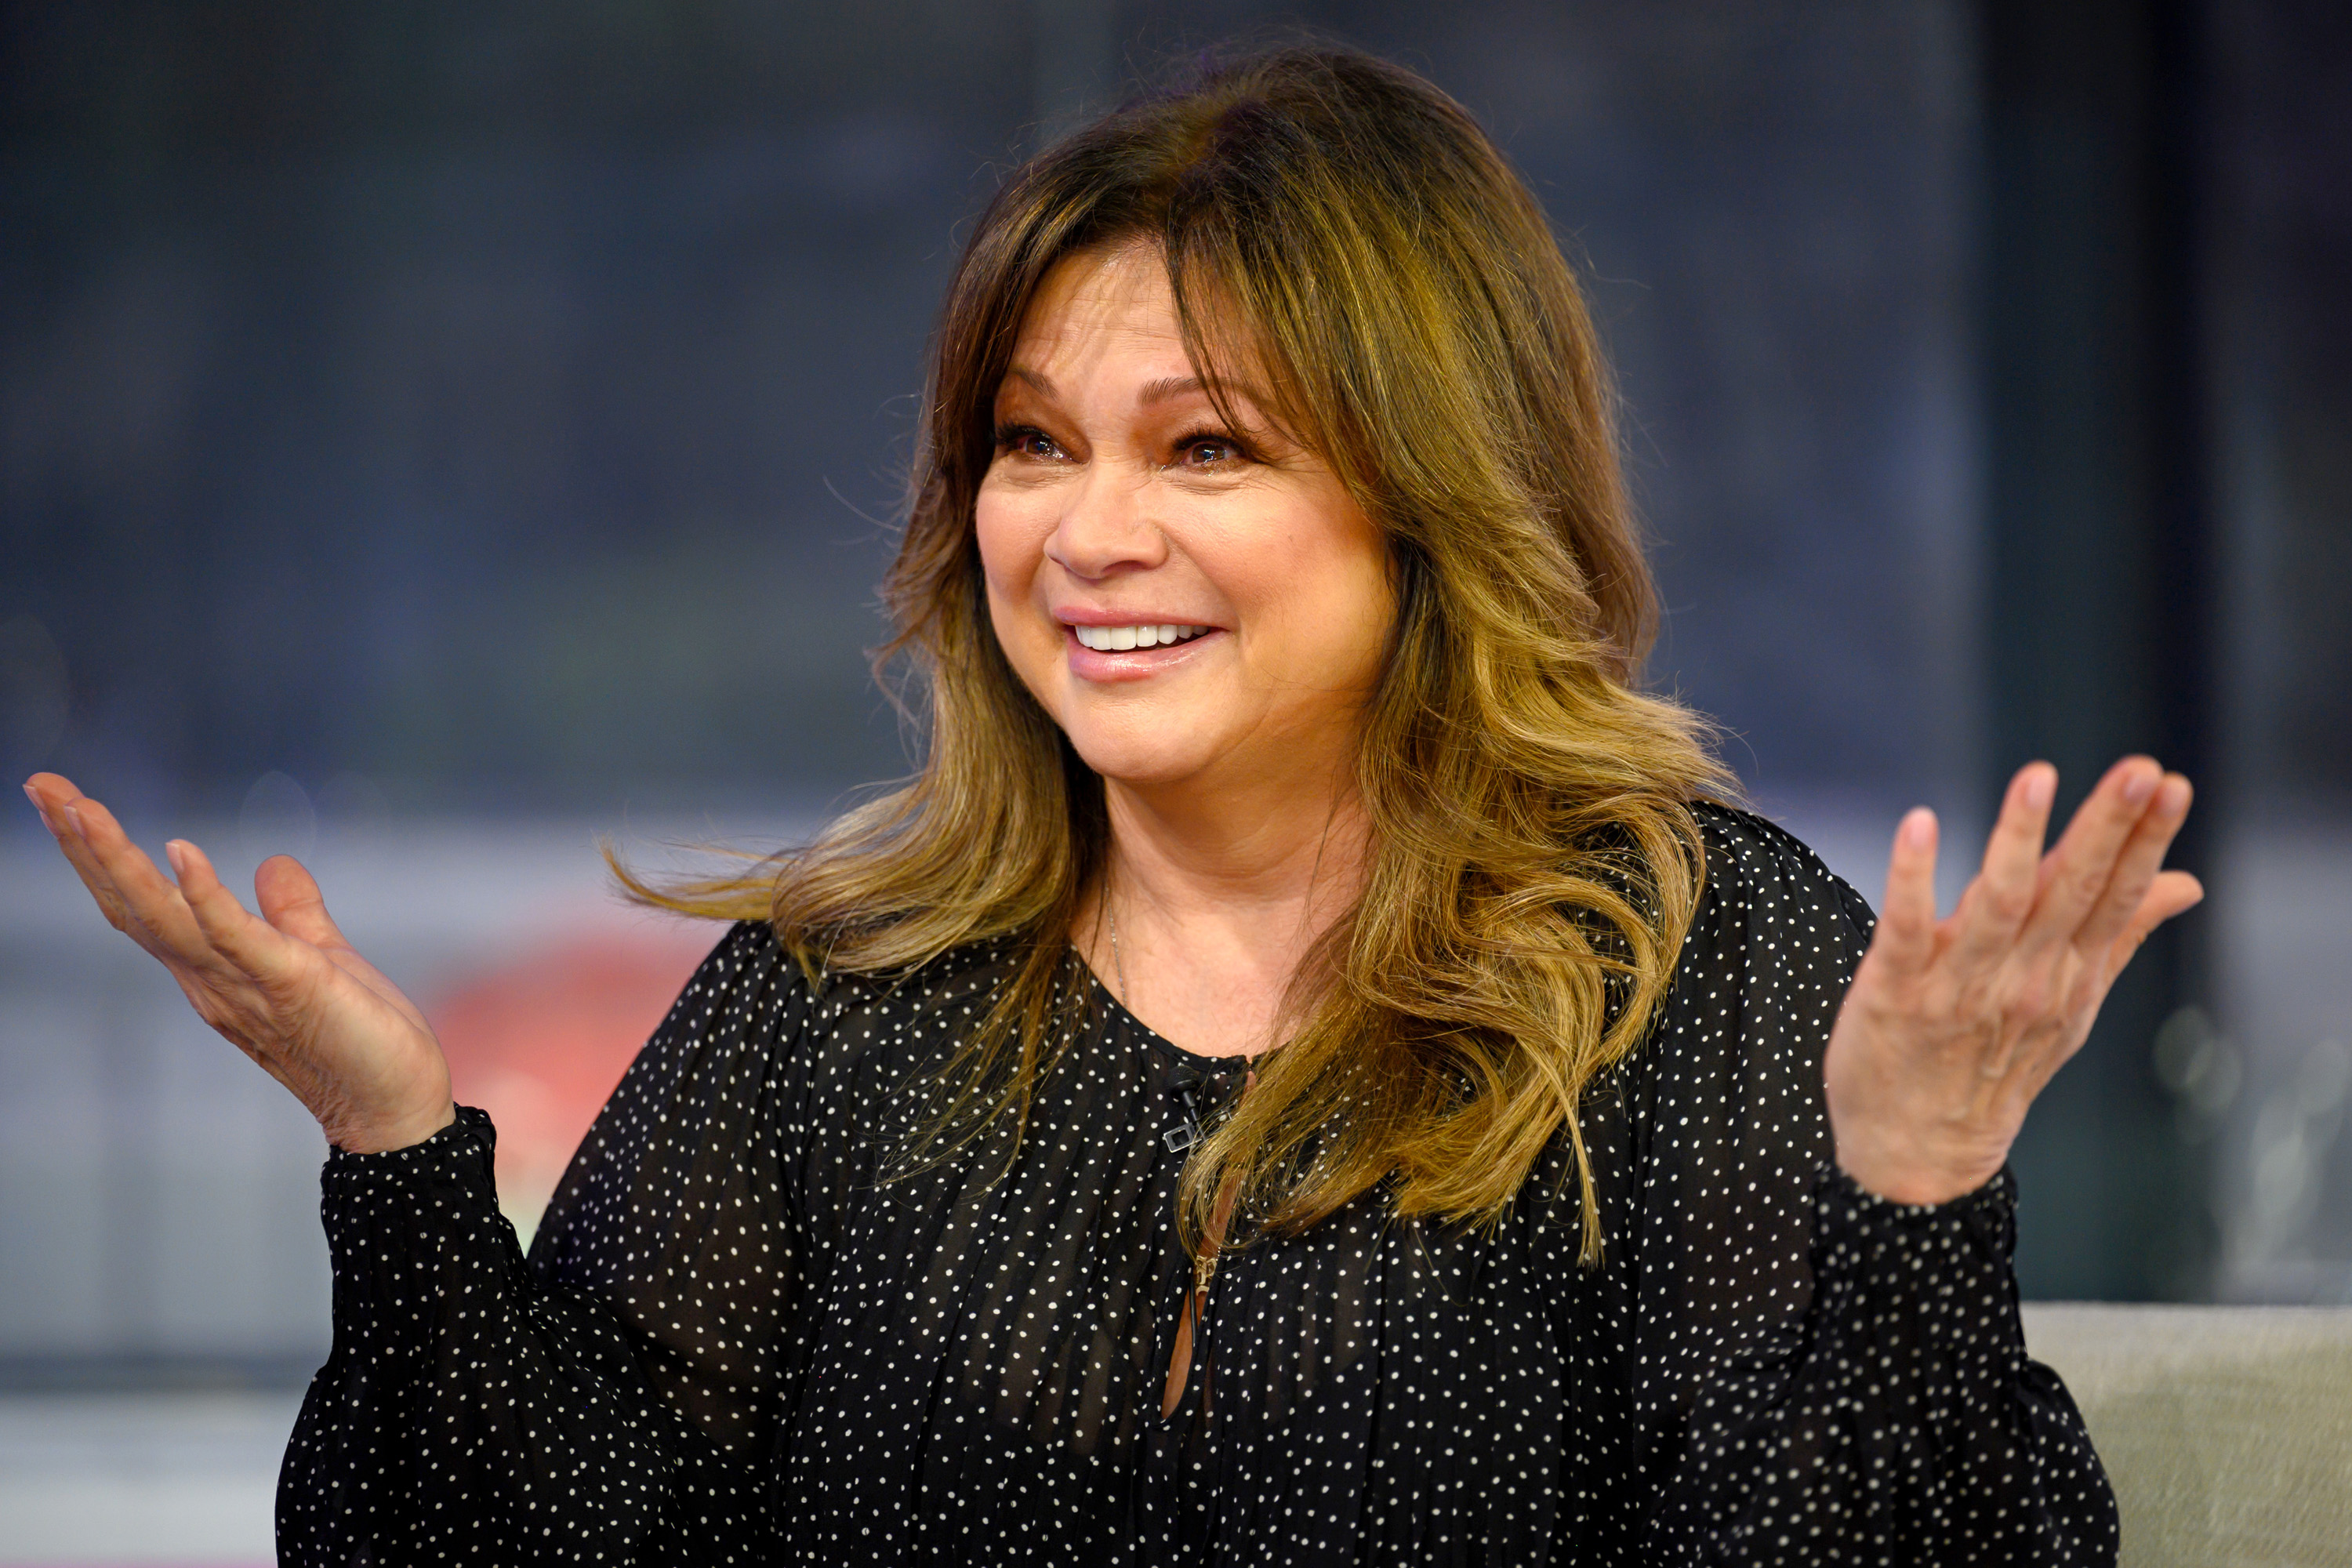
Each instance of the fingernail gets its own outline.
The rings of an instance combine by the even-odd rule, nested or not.
[[[64,808],[64,815],[70,828],[78,837],[86,837],[86,833],[77,805],[68,803]]]
[[[1933,835],[1936,820],[1933,812],[1925,807],[1916,807],[1906,815],[1900,827],[1900,832],[1905,847],[1916,850],[1925,847]]]
[[[176,877],[184,878],[184,846],[183,841],[170,840],[164,846],[166,857]]]
[[[2161,773],[2151,775],[2141,770],[2136,770],[2126,777],[2122,789],[2123,797],[2126,804],[2137,805],[2145,803],[2154,793],[2162,777]]]
[[[2190,789],[2187,780],[2177,777],[2168,777],[2160,781],[2162,786],[2158,805],[2159,810],[2168,816],[2185,812],[2189,804]]]
[[[2055,781],[2054,769],[2036,768],[2028,773],[2023,792],[2023,801],[2030,810],[2043,811],[2049,809],[2054,797]]]

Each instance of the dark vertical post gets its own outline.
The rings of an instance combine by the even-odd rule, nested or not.
[[[2214,577],[2197,267],[2200,134],[2196,0],[1981,0],[1986,258],[1982,301],[1987,407],[1989,738],[1998,786],[2026,759],[2044,756],[2061,769],[2060,813],[2069,813],[2109,763],[2144,750],[2210,787],[2172,863],[2200,870],[2214,809],[2210,723]],[[2202,1168],[2175,1131],[2171,1106],[2154,1072],[2151,1045],[2166,1019],[2204,998],[2205,968],[2194,914],[2152,940],[2116,990],[2090,1042],[2037,1103],[2013,1159],[2023,1188],[2019,1270],[2028,1295],[2143,1300],[2199,1293],[2211,1248]]]

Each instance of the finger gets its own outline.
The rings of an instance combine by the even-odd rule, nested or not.
[[[36,774],[26,785],[26,794],[33,798],[44,824],[110,925],[119,931],[128,931],[128,920],[121,897],[86,844],[69,813],[73,804],[83,797],[70,783],[58,774]]]
[[[84,795],[68,806],[66,814],[91,858],[121,900],[128,922],[125,929],[158,957],[208,972],[218,972],[224,963],[202,930],[177,886],[131,840],[103,805]]]
[[[299,862],[290,856],[279,855],[266,859],[256,872],[255,888],[261,915],[276,930],[323,949],[349,949],[351,945],[330,915],[316,880]]]
[[[1898,826],[1892,847],[1884,901],[1872,947],[1896,973],[1911,974],[1926,967],[1934,954],[1937,915],[1935,880],[1938,826],[1934,813],[1922,805],[1908,812]]]
[[[46,826],[54,834],[59,831],[59,824],[53,814],[48,796],[54,795],[61,805],[64,800],[79,793],[70,783],[60,775],[37,772],[25,782],[23,789]]]
[[[62,775],[47,772],[37,772],[28,777],[24,785],[25,792],[32,798],[37,808],[47,814],[68,800],[79,797],[81,793],[72,782]]]
[[[2116,876],[2118,861],[2147,815],[2166,775],[2151,758],[2133,755],[2116,763],[2077,811],[2059,842],[2039,868],[2035,905],[2019,937],[2020,946],[2037,949],[2074,940],[2099,906]]]
[[[1963,965],[1973,967],[1995,961],[2009,951],[2032,907],[2037,889],[2042,845],[2057,780],[2055,769],[2044,762],[2031,763],[2012,778],[1979,873],[1953,915],[1955,956]]]
[[[2145,864],[2145,875],[2134,874],[2130,906],[2096,946],[2085,938],[2073,949],[2080,962],[2051,1029],[2044,1032],[2042,1049],[2020,1053],[2032,1059],[2028,1091],[2032,1093],[2083,1047],[2093,1023],[2118,975],[2157,927],[2203,900],[2202,884],[2188,872],[2155,869],[2164,847],[2160,843]],[[2140,856],[2137,834],[2126,854]],[[2167,782],[2186,786],[2186,781],[2173,774]],[[2168,844],[2172,835],[2168,828],[2159,837]]]
[[[183,896],[198,927],[214,950],[246,976],[257,979],[271,977],[283,969],[287,961],[286,937],[250,912],[223,884],[208,858],[194,842],[175,839],[166,846]]]
[[[2124,929],[2105,955],[2104,983],[2109,986],[2151,933],[2165,921],[2193,907],[2205,897],[2201,882],[2189,872],[2167,869],[2156,877]]]
[[[2175,773],[2161,776],[2146,809],[2116,858],[2115,866],[2097,900],[2070,936],[2078,949],[2087,954],[2103,954],[2135,917],[2162,868],[2163,859],[2187,816],[2194,794],[2188,780]]]
[[[278,856],[265,861],[257,872],[256,888],[263,915],[276,930],[319,949],[339,971],[357,981],[390,1008],[425,1034],[432,1032],[427,1020],[400,989],[359,953],[330,915],[315,879],[292,857]]]

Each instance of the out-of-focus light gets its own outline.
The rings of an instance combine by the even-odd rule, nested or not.
[[[248,858],[257,861],[282,853],[305,860],[314,853],[317,841],[317,816],[308,794],[291,776],[274,771],[263,773],[249,788],[240,808],[238,823],[240,844]]]
[[[427,1011],[449,1060],[456,1100],[488,1111],[498,1128],[497,1176],[501,1207],[527,1243],[588,1127],[717,936],[713,930],[585,934],[552,942],[470,981]]]

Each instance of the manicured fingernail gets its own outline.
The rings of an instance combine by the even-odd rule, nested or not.
[[[79,814],[78,805],[68,804],[64,808],[64,815],[69,827],[78,837],[86,837],[86,831]]]
[[[173,840],[167,842],[164,847],[167,858],[175,875],[184,879],[185,868],[185,847],[183,841]]]
[[[1900,827],[1900,835],[1906,847],[1916,850],[1925,848],[1934,835],[1936,819],[1932,811],[1925,807],[1916,807],[1906,815]]]
[[[2150,774],[2142,770],[2134,770],[2125,780],[2121,792],[2126,804],[2137,805],[2144,803],[2154,794],[2162,778],[2161,773]]]
[[[2023,802],[2030,810],[2045,811],[2050,807],[2053,799],[2056,782],[2054,769],[2036,768],[2029,771],[2022,794]]]
[[[2158,809],[2167,815],[2176,815],[2185,812],[2189,803],[2190,787],[2185,779],[2175,776],[2162,779]]]

